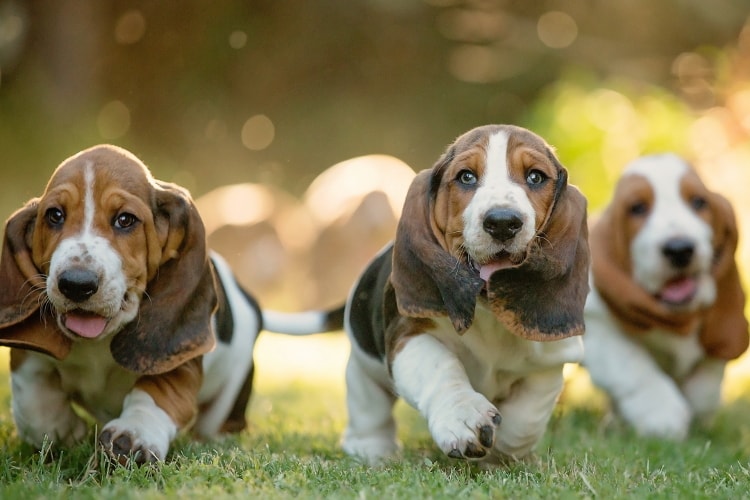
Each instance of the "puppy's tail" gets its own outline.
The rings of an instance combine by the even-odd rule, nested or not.
[[[281,312],[270,310],[266,310],[262,312],[263,324],[263,329],[271,332],[294,335],[308,335],[318,333],[335,331],[343,329],[344,323],[344,316],[345,306],[341,306],[327,311],[310,311],[293,313]]]

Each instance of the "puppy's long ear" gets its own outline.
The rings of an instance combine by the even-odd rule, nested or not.
[[[137,318],[126,326],[112,341],[111,350],[116,362],[137,373],[154,374],[169,371],[185,361],[210,351],[215,342],[211,325],[211,316],[217,305],[214,277],[207,251],[205,229],[194,203],[186,191],[173,184],[156,182],[152,226],[146,230],[149,247],[157,244],[160,248],[149,248],[150,267],[158,263],[158,268],[149,270],[149,280]]]
[[[31,241],[37,214],[38,199],[32,199],[25,206],[14,213],[6,223],[0,267],[0,345],[34,350],[48,354],[59,359],[64,358],[68,353],[71,345],[70,340],[59,332],[53,318],[45,318],[38,312],[44,298],[45,280],[41,272],[34,264],[32,258]]]
[[[582,334],[584,330],[583,309],[588,291],[588,278],[589,256],[587,218],[587,201],[578,189],[567,184],[567,173],[550,151],[549,155],[558,169],[553,203],[526,260],[518,267],[496,271],[491,277],[488,287],[488,298],[494,314],[514,333],[529,340],[544,341],[555,340]]]
[[[483,286],[483,281],[465,264],[456,259],[440,245],[433,217],[435,195],[433,185],[439,185],[442,166],[450,161],[450,154],[446,155],[433,169],[423,171],[416,176],[408,190],[394,245],[393,264],[391,279],[399,311],[403,316],[420,317],[449,316],[457,333],[463,333],[470,327],[473,321],[477,295]]]
[[[729,201],[714,192],[709,197],[709,205],[713,213],[714,245],[715,260],[713,273],[716,280],[717,296],[713,306],[709,309],[700,338],[702,345],[709,356],[728,360],[737,358],[746,351],[750,339],[748,335],[748,322],[744,314],[745,297],[736,263],[735,256],[738,240],[738,232],[734,212]]]

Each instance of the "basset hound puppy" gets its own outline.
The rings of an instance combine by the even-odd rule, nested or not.
[[[567,173],[545,141],[528,130],[510,125],[490,125],[474,129],[457,138],[431,169],[420,172],[411,183],[394,239],[368,266],[353,287],[345,311],[345,326],[353,344],[346,371],[348,422],[343,439],[344,451],[373,464],[393,456],[398,450],[392,408],[397,397],[402,397],[426,418],[434,441],[448,457],[496,461],[522,458],[530,453],[544,432],[563,384],[563,364],[582,360],[583,307],[587,291],[588,250],[585,197],[567,180]]]
[[[745,298],[734,256],[738,237],[733,209],[725,198],[709,190],[685,160],[672,153],[642,157],[627,166],[617,184],[612,200],[591,228],[592,290],[586,305],[585,363],[593,382],[609,395],[619,413],[639,434],[664,438],[681,439],[685,437],[694,418],[708,421],[720,404],[721,386],[726,362],[741,355],[748,346],[748,323],[744,315]]]
[[[192,426],[197,435],[208,438],[224,431],[237,431],[245,428],[245,411],[252,385],[254,343],[263,321],[256,301],[239,287],[225,261],[207,250],[204,226],[188,192],[176,185],[155,180],[144,164],[128,151],[104,144],[84,151],[64,161],[54,172],[42,196],[31,200],[7,220],[0,267],[0,345],[11,347],[12,412],[20,438],[40,448],[46,439],[63,446],[82,441],[89,427],[73,408],[72,402],[88,411],[100,424],[99,443],[109,456],[122,463],[132,459],[137,463],[164,459],[175,434]]]

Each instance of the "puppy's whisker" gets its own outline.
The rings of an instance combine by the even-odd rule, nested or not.
[[[137,280],[131,279],[128,283],[128,291],[134,291],[141,295],[150,302],[152,302],[152,300],[148,293],[145,285],[141,285]]]
[[[46,282],[48,278],[48,276],[44,274],[39,273],[31,276],[26,280],[22,283],[29,286],[33,288],[42,288],[46,286]]]
[[[46,298],[46,287],[44,281],[35,282],[34,279],[44,280],[44,275],[35,275],[24,282],[25,285],[29,285],[30,288],[21,300],[21,304],[23,305],[30,301],[36,300],[38,303]]]
[[[534,242],[540,246],[541,248],[540,240],[541,242],[545,242],[550,245],[550,249],[554,250],[554,244],[545,236],[541,234],[537,234],[534,240]]]
[[[467,257],[468,254],[463,243],[458,247],[458,253],[455,266],[454,265],[453,273],[457,275],[459,274],[460,270],[461,263],[469,261]]]
[[[45,296],[44,299],[40,305],[39,310],[40,320],[45,326],[47,323],[47,318],[54,315],[55,311],[54,307],[50,301]]]

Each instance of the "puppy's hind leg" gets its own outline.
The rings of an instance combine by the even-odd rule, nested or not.
[[[345,452],[370,464],[376,464],[394,456],[398,451],[399,447],[396,440],[396,427],[392,412],[396,397],[390,388],[386,370],[382,362],[361,352],[353,345],[346,369],[347,405],[349,420],[342,439],[342,447]]]

